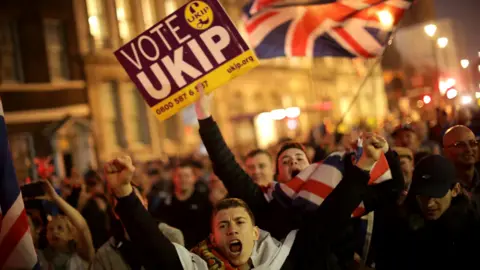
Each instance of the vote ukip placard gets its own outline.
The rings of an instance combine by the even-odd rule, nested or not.
[[[254,53],[244,41],[218,0],[204,0],[189,2],[162,20],[116,51],[115,55],[129,75],[150,107],[161,121],[170,117],[199,98],[199,94],[196,89],[197,84],[202,83],[207,93],[257,66],[259,62]]]

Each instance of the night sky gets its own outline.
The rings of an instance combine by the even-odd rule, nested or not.
[[[463,28],[457,33],[466,33],[458,38],[463,39],[462,42],[465,46],[465,51],[459,48],[458,53],[461,58],[465,58],[474,59],[479,57],[478,53],[480,52],[480,0],[435,0],[436,12],[438,19],[448,18],[453,20],[455,23],[457,28]]]

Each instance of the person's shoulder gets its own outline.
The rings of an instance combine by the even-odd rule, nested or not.
[[[184,270],[207,270],[209,269],[207,264],[200,256],[189,251],[184,247],[183,246],[176,243],[173,243],[180,261]]]

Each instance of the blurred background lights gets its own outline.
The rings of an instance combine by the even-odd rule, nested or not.
[[[448,99],[452,99],[456,97],[458,95],[458,91],[456,89],[452,88],[453,89],[448,90],[446,94]]]

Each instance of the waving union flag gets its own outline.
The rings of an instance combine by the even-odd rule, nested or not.
[[[20,190],[16,177],[15,171],[8,144],[6,127],[1,100],[0,101],[0,214],[0,269],[40,269],[29,228],[27,216],[24,207],[23,199]]]
[[[393,29],[414,0],[342,0],[334,1],[330,0],[293,2],[278,0],[254,0],[244,7],[245,26],[252,46],[259,58],[270,58],[286,56],[324,56],[363,57],[368,58],[381,55]]]

